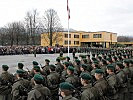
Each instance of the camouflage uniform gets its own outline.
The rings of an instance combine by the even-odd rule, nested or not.
[[[13,74],[10,74],[10,73],[6,71],[2,73],[0,77],[4,80],[12,84],[14,83],[14,78]]]
[[[75,87],[78,87],[79,85],[79,81],[78,77],[72,74],[70,75],[68,75],[65,81],[70,83],[71,84]]]
[[[97,89],[99,98],[101,100],[107,100],[106,93],[107,93],[107,89],[108,85],[106,80],[103,78],[102,78],[98,80],[94,83],[94,87]]]
[[[57,72],[53,71],[54,72],[50,72],[50,73],[47,77],[47,82],[49,90],[50,89],[52,97],[52,100],[58,100],[58,87],[60,80],[59,74]]]
[[[117,87],[118,83],[117,85],[118,81],[117,78],[115,74],[115,73],[108,75],[107,78],[106,78],[108,83],[110,87],[108,95],[108,98],[111,100],[118,100],[117,88],[118,86]]]
[[[79,100],[96,100],[97,96],[98,96],[97,93],[96,89],[95,88],[90,86],[91,85],[87,85],[87,86],[82,87],[81,91],[83,91],[81,94],[81,99]]]
[[[129,96],[129,100],[133,100],[133,66],[129,67],[129,69],[131,73],[132,74],[128,77],[130,78],[128,86]]]
[[[28,99],[26,100],[46,100],[51,97],[51,95],[50,90],[46,87],[45,87],[42,85],[35,85],[33,89],[28,93]]]
[[[56,66],[56,73],[57,71],[60,75],[62,71],[63,71],[64,67],[59,61]]]
[[[24,97],[28,95],[25,93],[29,92],[27,91],[30,90],[30,82],[28,80],[21,78],[19,79],[13,84],[12,89],[12,93],[11,91],[12,95],[12,100],[23,100]],[[24,93],[21,93],[22,92]]]
[[[61,100],[79,100],[77,99],[74,97],[72,97],[72,95],[70,95],[65,97]]]
[[[49,65],[45,65],[43,68],[43,74],[45,75],[49,75],[50,74],[49,67],[50,69]]]
[[[64,70],[61,74],[61,79],[60,77],[61,82],[64,82],[66,79],[67,74],[67,70]]]
[[[127,92],[127,77],[124,71],[123,70],[119,70],[121,71],[117,72],[117,74],[116,74],[119,80],[118,87],[119,90],[118,91],[119,100],[128,100],[127,97],[128,97],[127,94],[128,90]]]
[[[1,73],[3,74],[0,75],[1,80],[3,80],[3,82],[1,81],[0,85],[1,83],[0,88],[1,92],[0,93],[0,98],[3,98],[1,99],[0,100],[10,100],[11,96],[11,88],[12,90],[11,86],[14,82],[14,78],[13,74],[11,74],[7,71],[5,71]]]
[[[11,88],[12,90],[11,85],[12,84],[7,84],[9,83],[5,81],[0,77],[0,100],[11,100]]]

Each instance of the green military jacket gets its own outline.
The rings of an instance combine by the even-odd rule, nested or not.
[[[86,69],[85,71],[82,71],[80,75],[80,76],[85,73],[89,74],[90,76],[90,71],[89,73]]]
[[[70,95],[65,97],[61,100],[79,100],[77,99],[74,97],[72,97],[72,95]]]
[[[0,100],[11,100],[11,93],[12,87],[11,89],[11,84],[10,84],[4,80],[0,77]]]
[[[64,67],[61,63],[57,63],[56,68],[56,73],[57,71],[60,75],[62,71],[63,71]]]
[[[68,75],[65,81],[71,83],[74,87],[78,87],[79,85],[79,78],[76,76],[72,74],[73,75]]]
[[[129,67],[129,69],[131,73],[129,77],[130,78],[129,82],[130,82],[128,86],[128,88],[129,92],[133,92],[133,66],[131,67]]]
[[[60,82],[60,76],[57,72],[53,71],[55,72],[50,72],[50,73],[47,77],[47,81],[49,87],[52,83],[54,85],[55,84],[59,84]]]
[[[35,85],[33,89],[28,93],[28,97],[27,100],[49,100],[47,99],[51,97],[51,95],[50,90],[46,87],[45,87],[42,85],[38,85],[40,84],[36,85]]]
[[[61,80],[60,78],[61,82],[64,82],[66,79],[67,74],[67,70],[63,70],[63,72],[61,74]]]
[[[92,70],[91,73],[92,76],[96,76],[95,75],[96,68]]]
[[[48,87],[51,91],[52,96],[53,95],[56,94],[58,94],[58,88],[60,81],[60,75],[56,72],[50,72],[50,73],[47,77],[47,83]]]
[[[115,74],[116,73],[111,73],[113,74],[108,75],[106,79],[109,85],[109,91],[108,89],[109,94],[108,92],[108,98],[110,98],[114,100],[117,100],[118,98],[117,89],[118,91],[118,80]]]
[[[29,92],[30,89],[31,89],[30,82],[28,80],[21,78],[17,80],[13,85],[12,87],[12,91],[11,94],[12,94],[12,100],[19,100],[19,99],[22,100],[23,97],[25,96],[27,96],[27,93],[26,92]],[[23,93],[21,93],[22,91]],[[26,90],[26,91],[25,90]],[[25,91],[25,92],[24,91]]]
[[[74,67],[76,71],[78,74],[79,76],[80,72],[80,65],[74,65]]]
[[[123,70],[119,70],[121,71],[117,72],[116,76],[117,76],[119,81],[118,84],[119,93],[122,92],[122,93],[127,92],[127,83],[128,79],[127,81],[127,76],[125,72]]]
[[[97,96],[97,92],[95,88],[90,85],[89,85],[82,87],[82,91],[83,91],[81,94],[81,99],[79,100],[96,100]]]
[[[43,74],[45,75],[49,75],[50,74],[49,67],[50,69],[49,65],[45,65],[43,68]]]
[[[8,73],[10,72],[4,71],[6,72],[2,72],[2,74],[0,76],[3,80],[10,82],[12,85],[14,82],[14,78],[13,74]]]
[[[94,87],[97,89],[99,97],[100,97],[100,100],[103,100],[101,99],[106,97],[105,96],[107,93],[108,84],[106,80],[103,78],[102,78],[98,80],[94,83]]]

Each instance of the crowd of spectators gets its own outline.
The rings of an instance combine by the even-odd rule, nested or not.
[[[39,46],[1,46],[0,49],[0,55],[16,55],[31,54],[51,54],[63,52],[63,53],[67,53],[68,51],[68,47],[58,46],[45,46],[47,47]],[[102,52],[106,53],[112,49],[103,48],[89,47],[70,47],[69,50],[70,53],[76,52],[79,53],[85,53],[89,52],[96,53]]]

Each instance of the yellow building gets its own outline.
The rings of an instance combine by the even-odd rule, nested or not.
[[[70,47],[71,46],[75,47],[80,46],[98,46],[107,47],[107,48],[111,46],[112,42],[113,44],[117,42],[117,34],[115,33],[108,32],[104,31],[96,32],[88,32],[78,31],[76,32],[70,32],[69,37],[70,42],[69,40]],[[57,33],[54,33],[53,38],[54,36],[53,40],[53,44],[51,45],[55,46],[55,44],[63,45],[64,46],[68,46],[68,33],[66,32],[61,32]],[[41,36],[41,46],[49,46],[49,41],[48,36],[50,36],[46,33],[42,33]]]
[[[127,47],[133,46],[133,42],[117,42],[117,44],[125,45]]]

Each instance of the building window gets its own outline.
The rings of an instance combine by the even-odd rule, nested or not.
[[[68,44],[68,40],[65,40],[64,43],[66,46]],[[69,44],[71,44],[71,41],[69,41]]]
[[[93,34],[93,38],[102,38],[102,34]]]
[[[79,41],[74,41],[74,45],[79,45]]]
[[[74,35],[74,38],[79,38],[79,35]]]
[[[89,38],[89,35],[82,35],[82,38]]]
[[[64,37],[67,38],[68,38],[68,34],[65,34]],[[71,34],[69,34],[69,38],[71,38]]]

